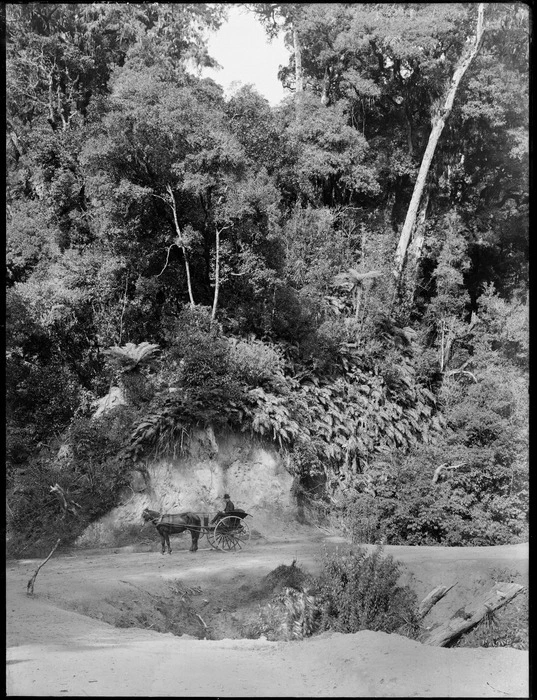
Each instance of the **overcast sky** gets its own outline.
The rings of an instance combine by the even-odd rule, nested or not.
[[[229,19],[218,32],[209,36],[209,52],[222,66],[221,70],[204,70],[202,75],[212,78],[224,87],[227,96],[233,89],[232,83],[253,84],[259,93],[266,97],[272,106],[279,103],[285,95],[283,88],[277,77],[278,67],[288,63],[289,53],[284,47],[282,35],[269,42],[264,29],[251,13],[237,6],[232,6],[229,11]]]

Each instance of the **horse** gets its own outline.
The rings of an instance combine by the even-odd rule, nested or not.
[[[198,541],[201,531],[201,521],[199,517],[193,513],[187,512],[179,514],[160,514],[159,512],[145,508],[142,514],[144,520],[144,524],[149,521],[154,524],[161,538],[162,548],[162,554],[165,554],[165,550],[167,545],[169,555],[172,552],[169,538],[170,534],[178,534],[186,530],[190,531],[192,540],[192,544],[189,551],[194,552],[198,550]]]

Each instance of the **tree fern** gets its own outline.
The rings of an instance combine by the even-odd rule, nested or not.
[[[122,372],[129,372],[149,363],[155,357],[159,350],[159,346],[155,344],[151,344],[145,341],[139,344],[127,343],[122,346],[113,346],[105,351],[117,365]]]

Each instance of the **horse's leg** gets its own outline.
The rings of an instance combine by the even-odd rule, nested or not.
[[[158,530],[161,540],[162,555],[163,554],[165,554],[165,537],[163,533],[159,530]]]
[[[171,550],[169,534],[166,530],[165,536],[168,549],[168,552],[171,556],[172,550]]]
[[[191,532],[192,544],[190,550],[192,552],[196,552],[198,549],[198,542],[199,536],[200,534],[198,530],[192,529]]]

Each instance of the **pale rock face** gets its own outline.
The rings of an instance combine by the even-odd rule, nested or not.
[[[291,495],[292,477],[286,469],[284,461],[275,448],[244,435],[227,432],[216,435],[210,430],[197,431],[191,440],[188,454],[184,456],[172,455],[149,460],[145,464],[148,476],[142,490],[139,471],[132,473],[130,493],[123,498],[122,503],[96,522],[91,524],[76,541],[76,546],[91,547],[111,546],[117,542],[120,531],[143,525],[141,514],[145,507],[161,512],[181,512],[188,511],[214,513],[223,508],[223,493],[229,493],[235,506],[243,509],[253,516],[252,525],[262,528],[264,523],[276,519],[282,522],[293,522],[296,515],[296,506]]]
[[[108,394],[94,402],[94,408],[96,409],[93,415],[93,418],[98,418],[117,406],[126,404],[126,402],[123,391],[118,387],[112,387]]]

